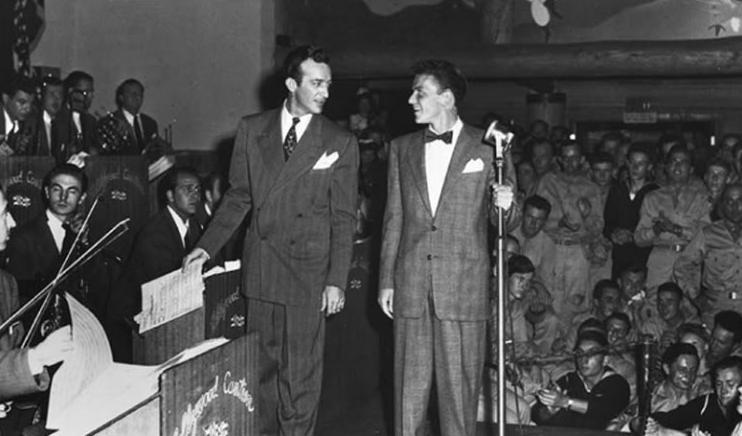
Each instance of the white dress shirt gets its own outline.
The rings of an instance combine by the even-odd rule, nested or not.
[[[289,113],[285,100],[283,106],[281,113],[281,128],[282,136],[281,134],[282,143],[284,142],[289,130],[293,123],[294,116]],[[297,143],[298,143],[306,130],[312,118],[312,114],[310,113],[299,117],[300,121],[296,125],[295,129],[296,133]]]
[[[62,253],[64,239],[66,235],[66,231],[63,226],[63,222],[48,209],[46,210],[47,220],[47,224],[51,232],[56,246],[59,253]]]
[[[80,113],[77,111],[72,111],[72,119],[78,134],[82,134],[81,119]]]
[[[3,133],[6,137],[12,133],[18,131],[18,123],[17,121],[12,119],[7,111],[8,110],[3,109],[4,116],[5,122],[5,130]]]
[[[173,219],[176,225],[182,243],[185,248],[185,237],[188,230],[188,220],[183,220],[172,207],[168,205],[167,208]]]
[[[458,118],[451,129],[452,133],[452,144],[447,144],[441,140],[436,140],[425,144],[425,166],[428,189],[429,200],[433,216],[435,216],[441,193],[455,145],[463,127],[463,122]]]
[[[52,135],[51,133],[52,119],[48,112],[45,109],[43,112],[43,119],[47,140],[49,145],[51,146]]]

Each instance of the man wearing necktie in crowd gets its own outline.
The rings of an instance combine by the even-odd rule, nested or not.
[[[483,132],[462,122],[458,115],[458,108],[466,92],[466,82],[460,71],[448,61],[428,60],[413,65],[414,80],[409,103],[413,108],[416,123],[426,125],[425,129],[398,138],[392,142],[389,156],[388,197],[384,220],[381,260],[379,304],[386,315],[394,319],[395,366],[395,435],[416,435],[424,426],[431,387],[435,378],[442,436],[475,435],[477,405],[483,372],[486,324],[491,315],[489,300],[491,265],[488,244],[488,220],[496,224],[497,206],[508,212],[508,225],[517,223],[516,211],[511,209],[513,202],[514,171],[510,159],[506,156],[507,185],[497,185],[494,166],[494,149],[482,142]]]
[[[350,267],[357,202],[358,146],[354,136],[320,114],[329,95],[331,72],[325,52],[319,48],[304,46],[291,51],[284,64],[285,84],[289,94],[282,107],[243,118],[238,126],[230,171],[230,185],[206,232],[193,251],[183,261],[183,267],[198,266],[218,252],[250,211],[250,222],[245,236],[242,291],[248,298],[247,329],[260,333],[259,379],[260,434],[301,435],[314,433],[321,387],[324,340],[324,317],[340,312],[345,302],[344,290]]]

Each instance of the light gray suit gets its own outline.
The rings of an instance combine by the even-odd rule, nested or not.
[[[425,167],[424,129],[392,141],[389,161],[388,196],[384,222],[380,275],[380,289],[394,288],[395,372],[395,434],[400,435],[418,434],[424,422],[431,385],[435,375],[439,408],[442,435],[474,435],[478,395],[481,383],[485,349],[486,322],[490,315],[489,297],[491,266],[488,244],[488,221],[492,216],[490,186],[496,181],[493,165],[494,149],[482,143],[482,131],[464,124],[454,149],[436,211],[431,211]]]

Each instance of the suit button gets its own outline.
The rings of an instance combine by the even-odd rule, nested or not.
[[[434,225],[431,227],[431,231],[437,231],[438,228]]]
[[[427,260],[432,260],[432,255],[430,254],[427,255]]]

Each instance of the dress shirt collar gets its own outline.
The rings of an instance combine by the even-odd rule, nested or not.
[[[63,226],[64,222],[61,220],[48,209],[46,209],[47,224],[51,232],[56,246],[60,254],[62,251],[64,240],[66,234],[66,230]]]
[[[45,124],[51,124],[51,123],[53,120],[50,114],[45,110],[43,112],[43,120]]]
[[[5,131],[2,133],[7,136],[8,135],[15,130],[15,129],[17,125],[17,121],[13,120],[5,108],[3,108],[4,117],[5,121]]]
[[[293,123],[294,116],[289,113],[287,106],[287,102],[285,99],[281,112],[281,137],[283,142],[289,130]],[[296,125],[295,129],[296,131],[297,142],[300,140],[307,128],[312,118],[313,114],[309,113],[298,117],[300,120]]]
[[[213,213],[209,205],[205,202],[204,203],[204,208],[207,215],[207,216],[211,217]]]
[[[168,204],[167,209],[171,216],[178,230],[180,236],[181,242],[185,245],[185,238],[188,228],[189,220],[183,220],[172,207]]]
[[[463,122],[458,116],[451,129],[447,129],[452,132],[452,141],[450,145],[454,147],[457,142],[460,134],[463,128]],[[438,144],[449,145],[440,140],[436,140],[431,143]],[[442,132],[433,132],[437,134],[442,134],[446,131]],[[432,131],[430,127],[427,128]]]
[[[137,114],[132,114],[128,111],[127,110],[122,108],[122,112],[127,122],[132,126],[134,126],[135,118],[139,115]]]

